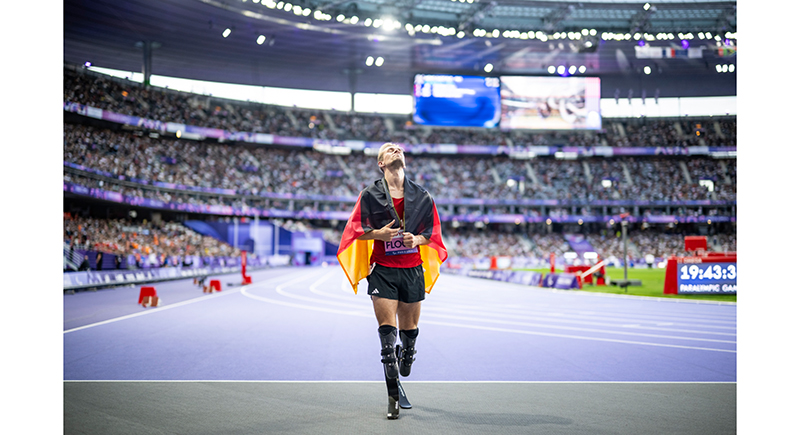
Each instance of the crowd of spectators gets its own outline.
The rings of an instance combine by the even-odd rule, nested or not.
[[[520,146],[536,145],[645,147],[730,146],[736,145],[736,121],[727,119],[705,120],[653,121],[649,120],[611,121],[600,132],[541,133],[492,129],[444,128],[421,127],[412,123],[410,115],[360,114],[292,108],[220,99],[210,96],[180,92],[152,87],[145,90],[137,83],[80,70],[64,68],[64,101],[83,104],[119,113],[160,121],[245,132],[267,133],[281,136],[344,140],[388,141],[413,144],[426,143]]]
[[[293,202],[287,199],[270,199],[258,195],[271,193],[354,197],[368,182],[380,176],[374,158],[359,154],[335,156],[305,148],[291,149],[175,139],[135,130],[112,130],[64,122],[64,161],[112,174],[111,178],[65,168],[63,181],[121,193],[125,195],[177,203],[318,211],[351,211],[352,202]],[[634,120],[609,122],[601,132],[539,133],[495,130],[421,127],[413,124],[408,116],[359,114],[300,109],[231,101],[155,88],[143,89],[136,83],[64,69],[64,100],[143,118],[237,131],[323,139],[491,145],[644,146],[651,147],[736,146],[736,120]],[[636,157],[560,160],[549,158],[517,160],[502,156],[458,156],[436,157],[407,154],[407,175],[428,189],[436,199],[506,199],[682,201],[687,200],[736,200],[736,161],[697,157]],[[194,252],[210,255],[236,255],[232,247],[197,234],[178,224],[148,225],[145,231],[129,231],[137,225],[124,221],[73,218],[65,219],[65,240],[74,245],[120,255],[135,255],[149,259],[162,256],[174,258]],[[465,257],[496,255],[547,258],[551,252],[560,256],[570,248],[561,235],[534,236],[462,229],[448,229],[451,255]],[[644,232],[630,235],[631,249],[643,255],[682,252],[683,236]],[[592,215],[592,208],[536,207],[494,206],[479,209],[485,213],[563,216],[571,214]],[[623,256],[619,238],[595,235],[589,237],[602,256]],[[736,235],[716,235],[708,240],[714,250],[736,251]],[[197,193],[180,186],[230,190],[236,194]],[[294,231],[313,229],[303,221],[286,221],[283,226]],[[476,206],[456,206],[450,211],[457,214],[479,213]],[[337,244],[341,235],[334,229],[324,229],[325,240]],[[663,209],[644,210],[644,215],[664,213]],[[178,185],[171,188],[152,186],[156,182]],[[713,192],[700,181],[714,181]],[[712,216],[719,211],[713,208],[704,212]],[[674,214],[688,213],[680,207]]]
[[[141,180],[193,187],[228,189],[241,196],[257,196],[264,193],[287,193],[309,195],[356,196],[370,178],[380,176],[373,157],[361,155],[334,156],[308,149],[285,149],[212,143],[167,138],[64,123],[64,161],[113,174],[113,179]],[[724,162],[706,157],[696,157],[677,159],[664,157],[573,160],[541,159],[525,161],[499,156],[484,157],[464,156],[435,157],[407,155],[408,176],[424,186],[437,198],[478,198],[517,199],[682,201],[714,199],[735,200],[736,188],[735,161]],[[143,197],[162,199],[172,197],[181,193],[154,193],[152,186],[136,189],[129,185],[123,189],[139,190]],[[231,205],[238,200],[194,195],[195,199],[209,204],[224,203]],[[700,184],[701,180],[714,180],[714,192]],[[113,184],[116,180],[110,179],[105,184]]]
[[[530,259],[540,265],[548,263],[550,254],[555,254],[556,258],[562,259],[564,254],[572,250],[566,238],[561,234],[546,234],[507,233],[492,231],[480,231],[472,229],[459,231],[447,230],[445,241],[450,257],[475,261],[494,256],[505,256]],[[656,259],[664,260],[670,256],[685,256],[689,254],[684,251],[684,235],[680,234],[655,231],[645,231],[631,233],[627,238],[627,255],[642,265],[647,255],[651,255]],[[625,249],[621,235],[613,233],[586,234],[586,240],[594,249],[600,259],[625,259]],[[728,234],[707,235],[709,252],[736,252],[736,236]]]
[[[86,251],[107,254],[124,258],[128,267],[151,267],[176,266],[185,264],[188,258],[227,258],[240,256],[239,250],[213,237],[202,235],[177,222],[163,222],[157,223],[145,220],[137,221],[130,219],[102,219],[86,217],[64,213],[63,241],[74,251]]]

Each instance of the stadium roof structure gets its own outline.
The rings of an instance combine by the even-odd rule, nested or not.
[[[606,77],[642,74],[646,65],[653,74],[676,77],[719,75],[714,66],[719,63],[736,64],[736,1],[661,1],[652,3],[622,0],[567,2],[539,0],[288,0],[64,0],[64,61],[75,64],[90,62],[96,66],[133,71],[143,71],[145,47],[150,47],[150,73],[159,75],[255,85],[373,93],[407,93],[414,73],[449,73],[487,75],[550,75],[553,66],[586,66],[583,75]]]

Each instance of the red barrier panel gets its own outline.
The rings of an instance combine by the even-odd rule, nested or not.
[[[580,275],[590,269],[593,266],[583,265],[575,265],[571,266],[565,266],[565,273],[572,273],[578,275],[580,281]],[[582,279],[582,283],[586,283],[591,284],[593,283],[593,276],[594,275],[590,274]]]
[[[139,294],[138,304],[142,304],[144,300],[145,297],[153,297],[157,296],[155,287],[143,286],[140,290],[140,296]]]
[[[707,240],[706,236],[685,236],[684,239],[686,252],[707,251]]]
[[[217,291],[221,291],[221,284],[219,280],[211,280],[209,284],[209,288],[211,289],[215,289]]]
[[[665,273],[664,294],[678,294],[677,277],[677,257],[673,256],[668,258]]]

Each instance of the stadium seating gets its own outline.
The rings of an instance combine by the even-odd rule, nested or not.
[[[141,129],[86,122],[81,117],[71,117],[64,122],[64,182],[89,191],[93,189],[173,204],[318,212],[350,212],[354,198],[367,182],[380,176],[374,160],[363,155],[331,155],[300,147],[293,149],[168,138]],[[503,156],[439,156],[407,154],[408,175],[431,192],[445,216],[510,215],[558,218],[574,215],[591,217],[622,212],[620,206],[606,204],[615,201],[636,201],[636,215],[735,216],[736,186],[736,162],[703,156],[637,156],[567,160],[548,158],[518,160]],[[407,116],[358,114],[295,109],[224,100],[155,88],[146,90],[131,82],[64,68],[64,101],[165,122],[302,138],[516,146],[539,145],[639,147],[736,146],[736,117],[717,120],[608,120],[600,133],[552,133],[442,128],[415,128]],[[570,249],[562,234],[538,234],[536,238],[524,237],[527,230],[498,225],[482,227],[447,222],[445,233],[453,257],[474,258],[498,255],[545,260],[551,252],[561,255]],[[175,222],[153,231],[171,242],[157,250],[175,261],[200,243],[209,256],[237,256],[237,251],[226,244],[192,235]],[[631,230],[629,253],[640,261],[649,253],[659,258],[680,252],[681,233],[652,227]],[[132,248],[122,221],[84,222],[84,228],[108,228],[115,234],[93,233],[90,248],[131,258],[147,247]],[[601,257],[622,257],[619,236],[613,228],[595,227],[586,236]],[[735,251],[735,234],[713,234],[710,250]],[[325,222],[325,239],[337,245],[341,222]],[[65,220],[65,241],[76,233],[76,219]],[[296,219],[289,224],[308,230],[319,224]],[[488,198],[505,202],[486,205],[474,201]],[[546,200],[549,205],[530,205],[527,200]],[[113,246],[115,240],[129,240],[125,246]],[[320,195],[337,199],[319,199]]]

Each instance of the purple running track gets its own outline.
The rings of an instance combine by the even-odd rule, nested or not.
[[[205,295],[190,279],[154,284],[164,305],[149,309],[137,305],[139,286],[64,295],[64,380],[194,380],[379,381],[383,379],[376,322],[368,296],[361,290],[357,296],[344,285],[344,274],[336,267],[277,268],[252,273],[253,284],[242,288],[239,275],[220,276],[224,291]],[[736,304],[690,302],[544,289],[475,278],[442,275],[422,306],[418,352],[409,381],[675,382],[736,382]]]

